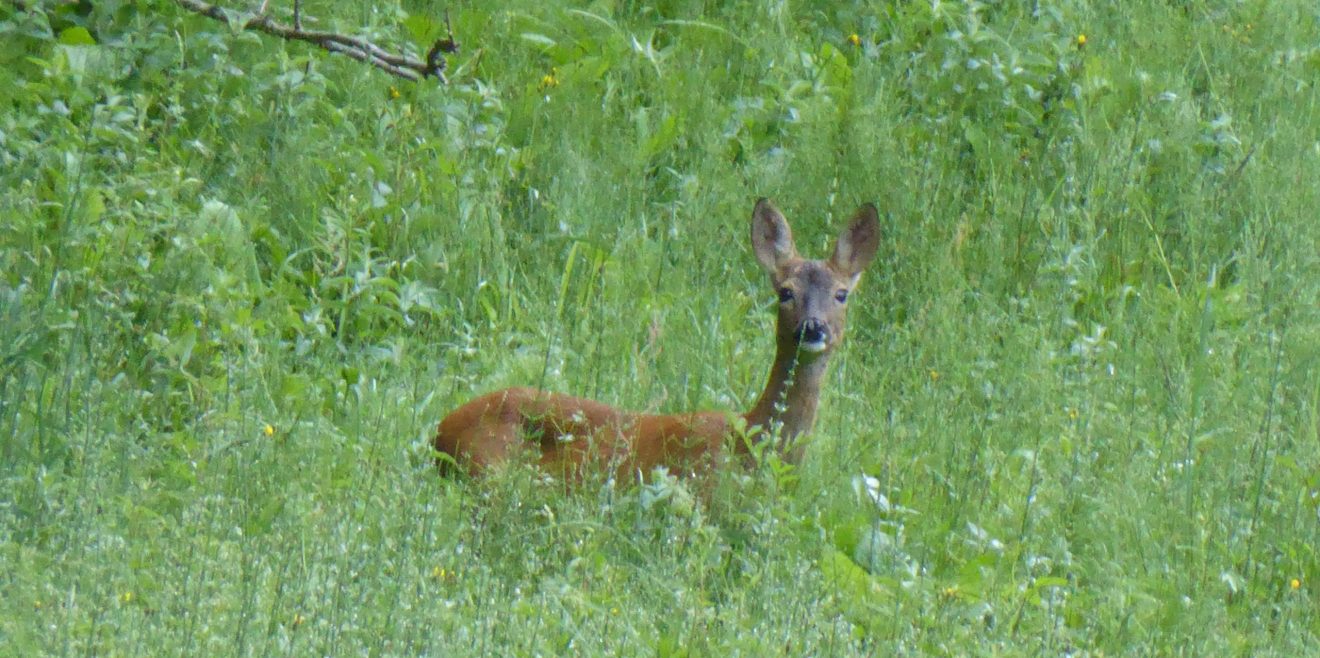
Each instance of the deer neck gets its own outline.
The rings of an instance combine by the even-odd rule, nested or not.
[[[752,409],[745,416],[748,428],[758,428],[754,435],[757,441],[770,437],[777,438],[776,447],[788,461],[797,462],[801,455],[801,446],[796,444],[799,436],[810,431],[814,422],[822,383],[828,365],[828,353],[812,354],[799,352],[795,343],[780,342],[765,390]]]

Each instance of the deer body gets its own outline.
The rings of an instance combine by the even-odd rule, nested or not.
[[[786,461],[797,463],[803,451],[798,438],[811,429],[829,356],[843,339],[847,297],[878,248],[879,230],[876,209],[870,203],[860,208],[838,240],[833,256],[825,260],[808,260],[798,257],[787,220],[764,198],[756,203],[752,218],[752,245],[759,261],[768,272],[779,297],[776,357],[765,389],[750,411],[740,415],[719,411],[666,415],[622,411],[601,402],[528,388],[512,388],[483,395],[452,411],[440,424],[433,445],[475,476],[505,461],[521,450],[530,450],[541,467],[573,476],[588,464],[598,464],[610,469],[622,480],[649,475],[656,466],[665,466],[675,474],[708,470],[731,454],[746,457],[751,452],[749,443],[777,437],[775,448]]]

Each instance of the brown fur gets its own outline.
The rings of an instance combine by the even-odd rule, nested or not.
[[[669,415],[646,414],[623,411],[601,402],[528,388],[512,388],[483,395],[452,411],[440,424],[433,445],[475,476],[505,461],[519,450],[529,449],[543,468],[574,478],[590,462],[610,469],[622,480],[648,476],[657,465],[677,474],[704,471],[716,465],[731,447],[735,455],[748,455],[748,441],[730,440],[742,425],[750,442],[777,436],[775,448],[787,462],[798,462],[804,447],[797,439],[812,427],[829,356],[843,339],[847,305],[835,299],[839,291],[850,292],[877,250],[879,231],[876,209],[870,203],[860,208],[842,234],[830,260],[806,260],[798,257],[787,220],[764,198],[753,210],[751,238],[754,250],[780,296],[776,357],[765,389],[752,409],[737,420],[733,413],[716,411]]]

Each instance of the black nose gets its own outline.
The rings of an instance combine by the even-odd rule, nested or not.
[[[815,319],[806,319],[802,325],[799,334],[799,341],[806,343],[822,343],[827,342],[829,333],[827,324]]]

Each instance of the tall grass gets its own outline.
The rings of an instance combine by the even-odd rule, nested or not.
[[[1090,3],[706,3],[305,4],[321,26],[418,48],[447,8],[462,45],[449,86],[404,83],[350,60],[240,32],[161,3],[30,4],[0,8],[0,526],[0,645],[17,654],[619,654],[700,655],[1083,654],[1302,655],[1317,646],[1320,355],[1320,103],[1320,13],[1308,2]],[[763,382],[772,352],[770,292],[745,243],[751,202],[764,194],[786,211],[804,251],[820,253],[857,203],[874,199],[885,213],[883,253],[854,300],[848,343],[836,358],[806,464],[722,475],[713,501],[677,480],[567,492],[520,466],[482,482],[441,480],[433,470],[428,438],[443,413],[483,390],[528,383],[649,411],[747,407]]]

